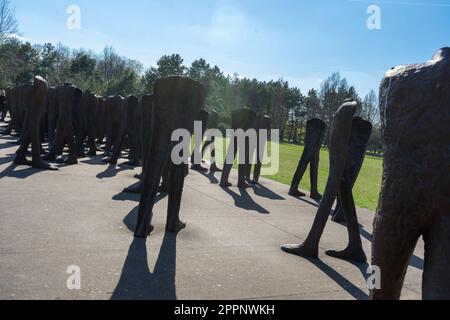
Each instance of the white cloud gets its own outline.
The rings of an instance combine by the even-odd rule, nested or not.
[[[29,39],[17,34],[10,34],[6,36],[6,39],[13,39],[17,40],[21,42],[31,42],[31,39]]]
[[[246,15],[241,11],[235,7],[231,6],[225,6],[227,7],[222,7],[213,14],[208,37],[210,42],[215,45],[219,44],[221,45],[225,45],[246,40],[249,36],[251,28],[250,27]]]

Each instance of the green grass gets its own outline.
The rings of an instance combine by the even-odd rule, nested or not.
[[[370,156],[366,156],[359,177],[353,190],[356,205],[361,208],[365,208],[375,211],[377,206],[381,187],[382,171],[382,158]],[[303,147],[292,144],[282,143],[280,146],[280,166],[279,171],[276,175],[264,177],[287,185],[290,185],[294,174],[303,151]],[[322,149],[320,154],[319,175],[318,183],[320,192],[324,191],[328,177],[329,167],[329,153],[327,149]],[[310,190],[309,168],[301,181],[301,188],[305,190]]]
[[[358,179],[353,191],[357,207],[366,208],[372,210],[376,210],[381,186],[382,170],[382,159],[370,156],[366,156],[365,160]],[[294,174],[303,151],[303,147],[296,145],[284,143],[280,145],[280,169],[277,175],[271,176],[265,177],[290,186]],[[323,148],[320,155],[319,172],[318,184],[320,193],[324,190],[327,182],[329,170],[329,151]],[[301,181],[301,188],[305,190],[310,190],[309,168]]]

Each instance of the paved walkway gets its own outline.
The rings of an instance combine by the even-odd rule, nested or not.
[[[287,187],[275,182],[264,180],[261,187],[244,191],[234,188],[223,190],[216,184],[218,176],[206,176],[193,172],[188,177],[183,198],[181,215],[189,226],[177,236],[164,235],[165,217],[167,198],[161,198],[155,207],[155,231],[147,241],[133,239],[133,230],[137,216],[138,197],[121,193],[122,189],[136,182],[133,176],[137,171],[124,166],[106,166],[97,159],[85,159],[79,165],[63,168],[58,172],[41,172],[25,167],[11,166],[12,156],[17,147],[9,144],[13,138],[0,138],[0,299],[193,299],[366,299],[368,293],[364,278],[366,266],[356,265],[324,256],[325,249],[345,247],[347,236],[344,226],[329,222],[321,244],[320,261],[310,261],[283,253],[279,248],[281,244],[302,242],[311,226],[317,207],[314,201],[307,199],[303,201],[289,197]],[[423,250],[421,246],[411,263],[403,295],[404,299],[420,299]],[[373,214],[366,210],[358,210],[366,252],[370,256],[371,225]],[[74,264],[81,268],[81,290],[69,291],[66,285],[67,267]]]

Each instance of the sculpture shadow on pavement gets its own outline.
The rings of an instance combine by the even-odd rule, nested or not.
[[[173,233],[167,233],[164,237],[156,263],[153,272],[151,272],[148,260],[146,238],[134,238],[129,250],[123,266],[120,279],[112,295],[111,300],[177,300],[175,280],[176,272],[176,242],[177,234]]]

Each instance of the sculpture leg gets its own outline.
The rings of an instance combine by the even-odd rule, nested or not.
[[[20,146],[16,153],[16,158],[15,156],[14,164],[19,165],[27,165],[31,166],[31,162],[26,159],[26,155],[28,150],[28,148],[31,142],[31,134],[29,129],[29,125],[26,125],[26,126],[22,133],[23,133],[23,138]]]
[[[320,151],[319,149],[314,158],[310,163],[310,173],[311,189],[311,193],[310,195],[312,199],[317,200],[321,200],[323,196],[319,193],[318,188],[318,171],[320,156]]]
[[[195,144],[193,152],[191,156],[191,169],[195,171],[203,172],[207,172],[208,171],[207,169],[202,167],[201,165],[201,161],[204,153],[203,152],[203,148],[200,152],[201,146],[201,141],[200,144],[198,144],[196,142],[196,138],[194,139],[195,143]],[[199,163],[196,163],[196,155],[197,155],[200,154],[200,156]],[[201,151],[201,155],[200,153]]]
[[[105,160],[107,163],[116,165],[121,154],[122,146],[123,142],[125,138],[125,129],[123,125],[121,125],[117,133],[114,138],[113,145],[113,149],[111,157]]]
[[[234,142],[233,149],[229,148],[226,161],[223,170],[221,179],[220,186],[224,188],[228,188],[232,186],[233,185],[229,182],[229,178],[233,165],[233,163],[229,163],[229,161],[227,160],[235,159],[238,151],[237,140],[237,138],[234,138]],[[232,152],[231,156],[230,157],[230,152]]]
[[[31,117],[36,119],[30,119],[29,123],[30,129],[30,134],[32,149],[32,166],[37,169],[46,170],[59,170],[56,168],[51,166],[45,162],[41,158],[41,153],[42,149],[40,136],[39,119],[39,115],[31,115]]]
[[[448,253],[450,252],[450,226],[449,207],[448,207],[442,211],[431,225],[426,231],[424,235],[425,247],[425,258],[423,282],[423,286],[422,291],[424,300],[450,300],[450,258]]]
[[[70,124],[65,131],[64,129],[65,135],[65,139],[67,143],[69,150],[69,155],[65,163],[69,165],[73,165],[78,163],[77,154],[77,145],[75,141],[73,128]]]
[[[60,122],[59,122],[57,126],[57,127],[53,141],[53,142],[50,147],[48,154],[43,157],[43,159],[48,161],[52,161],[56,160],[56,156],[63,147],[65,134],[64,135],[64,130]]]
[[[135,237],[147,237],[153,230],[152,222],[154,201],[158,191],[158,187],[165,167],[170,159],[170,149],[167,142],[168,139],[162,139],[158,136],[152,144],[146,155],[147,159],[145,165],[145,173],[141,199],[139,207],[137,227],[136,226]]]
[[[377,214],[374,224],[374,231],[372,243],[372,260],[371,265],[379,267],[381,272],[381,289],[376,289],[371,291],[371,300],[396,300],[400,299],[402,287],[409,263],[420,234],[420,229],[412,230],[402,221],[402,217],[409,217],[408,212],[389,212],[380,210]]]
[[[259,144],[259,139],[258,139],[257,158],[256,157],[257,160],[254,168],[254,172],[253,183],[258,184],[261,172],[262,166],[262,157],[265,152],[266,145],[265,144],[261,146]]]
[[[334,250],[330,250],[325,253],[328,255],[340,259],[358,262],[359,263],[367,263],[367,258],[363,249],[362,244],[356,210],[355,206],[348,174],[346,174],[343,180],[339,194],[340,199],[342,199],[343,210],[345,213],[349,238],[349,242],[348,247],[344,250],[339,252]]]
[[[238,165],[238,188],[242,189],[251,188],[251,185],[246,182],[250,180],[251,163],[250,158],[250,144],[248,138],[246,138],[245,141],[244,146],[244,150],[240,150],[239,152],[244,152],[244,163]]]
[[[88,141],[88,148],[89,146],[88,156],[93,157],[97,156],[96,155],[97,148],[95,140],[95,136],[93,128],[90,125],[87,129]]]
[[[211,147],[210,148],[211,161],[210,172],[222,172],[222,170],[217,167],[216,156],[216,147],[215,143],[216,137],[213,136],[210,141],[206,143],[203,149],[202,154],[204,154],[207,147]]]
[[[167,218],[166,231],[176,233],[180,231],[186,227],[186,224],[179,219],[180,208],[183,189],[185,177],[186,165],[182,164],[183,165],[170,165],[170,186],[168,207]]]
[[[162,181],[160,186],[159,187],[158,191],[161,193],[169,193],[170,189],[170,177],[171,173],[170,169],[171,165],[170,163],[167,163],[165,166],[162,177]]]
[[[327,222],[331,210],[334,203],[344,176],[347,167],[348,153],[353,116],[356,110],[356,103],[346,103],[340,107],[335,116],[333,122],[332,133],[330,143],[330,173],[325,191],[325,195],[318,210],[312,227],[305,242],[300,245],[288,245],[282,246],[282,250],[286,252],[304,257],[317,258],[318,256],[319,243]]]
[[[306,149],[305,149],[300,160],[296,171],[292,181],[290,189],[289,194],[290,195],[294,197],[303,197],[307,195],[303,193],[298,190],[300,183],[305,173],[309,163],[312,162],[311,159],[310,152]]]

